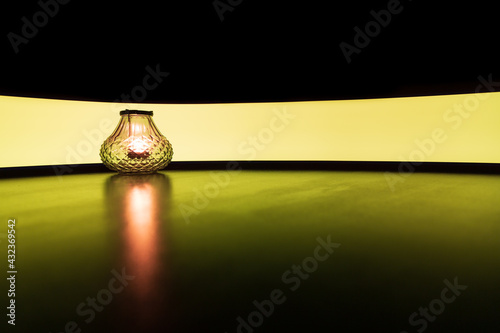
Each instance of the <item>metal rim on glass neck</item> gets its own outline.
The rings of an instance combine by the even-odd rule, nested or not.
[[[153,116],[153,111],[135,110],[129,110],[128,109],[120,111],[120,115],[132,115],[136,114],[143,115]]]

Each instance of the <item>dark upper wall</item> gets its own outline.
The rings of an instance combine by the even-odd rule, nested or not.
[[[61,0],[56,11],[55,0],[41,0],[53,17],[39,13],[42,9],[38,1],[11,1],[0,10],[1,43],[0,56],[0,94],[107,101],[122,99],[132,92],[131,100],[157,102],[232,102],[367,98],[473,92],[478,83],[478,75],[500,80],[499,62],[500,56],[497,10],[493,2],[474,1],[470,3],[417,0],[385,1],[307,1],[219,0],[221,11],[230,6],[220,17],[214,6],[214,1],[135,1],[129,4],[91,1]],[[339,45],[342,41],[355,47],[355,26],[364,31],[367,23],[375,20],[371,11],[387,10],[388,5],[393,12],[389,24],[369,26],[372,36],[368,42],[358,35],[357,45],[348,62]],[[159,71],[157,85],[154,79],[143,80],[152,71]],[[38,23],[37,32],[28,28],[35,16]]]

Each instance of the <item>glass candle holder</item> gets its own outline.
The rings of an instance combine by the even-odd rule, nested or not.
[[[171,161],[173,154],[173,150],[169,141],[163,136],[154,123],[152,117],[153,111],[129,110],[120,111],[120,120],[115,130],[103,143],[100,150],[100,157],[105,166],[112,170],[122,173],[153,173],[166,167]]]

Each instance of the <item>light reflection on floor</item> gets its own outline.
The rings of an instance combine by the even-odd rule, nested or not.
[[[107,185],[107,198],[112,217],[121,233],[118,259],[116,264],[118,269],[124,267],[127,273],[136,277],[119,297],[125,298],[124,302],[120,300],[116,313],[120,327],[136,327],[142,330],[149,328],[153,329],[159,326],[168,326],[168,320],[163,313],[159,313],[160,309],[168,308],[169,280],[168,242],[164,237],[169,221],[164,220],[169,205],[170,185],[168,177],[162,174],[150,175],[116,175],[109,178]]]

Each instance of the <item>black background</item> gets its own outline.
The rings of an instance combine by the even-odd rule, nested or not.
[[[478,1],[473,2],[408,0],[401,0],[402,12],[393,16],[389,25],[381,30],[360,53],[352,55],[352,62],[348,64],[339,46],[342,41],[353,44],[355,25],[363,29],[373,18],[369,11],[387,9],[388,1],[278,1],[244,0],[231,11],[225,12],[221,22],[212,1],[157,1],[105,2],[72,0],[67,4],[59,6],[59,12],[15,53],[7,36],[8,32],[21,33],[23,15],[33,22],[33,15],[42,9],[36,0],[4,3],[0,15],[1,33],[0,94],[87,100],[113,101],[142,83],[146,66],[158,67],[171,74],[154,90],[149,92],[144,101],[172,103],[288,101],[389,97],[473,92],[480,75],[498,78],[500,53],[498,30],[499,14],[494,2]]]

